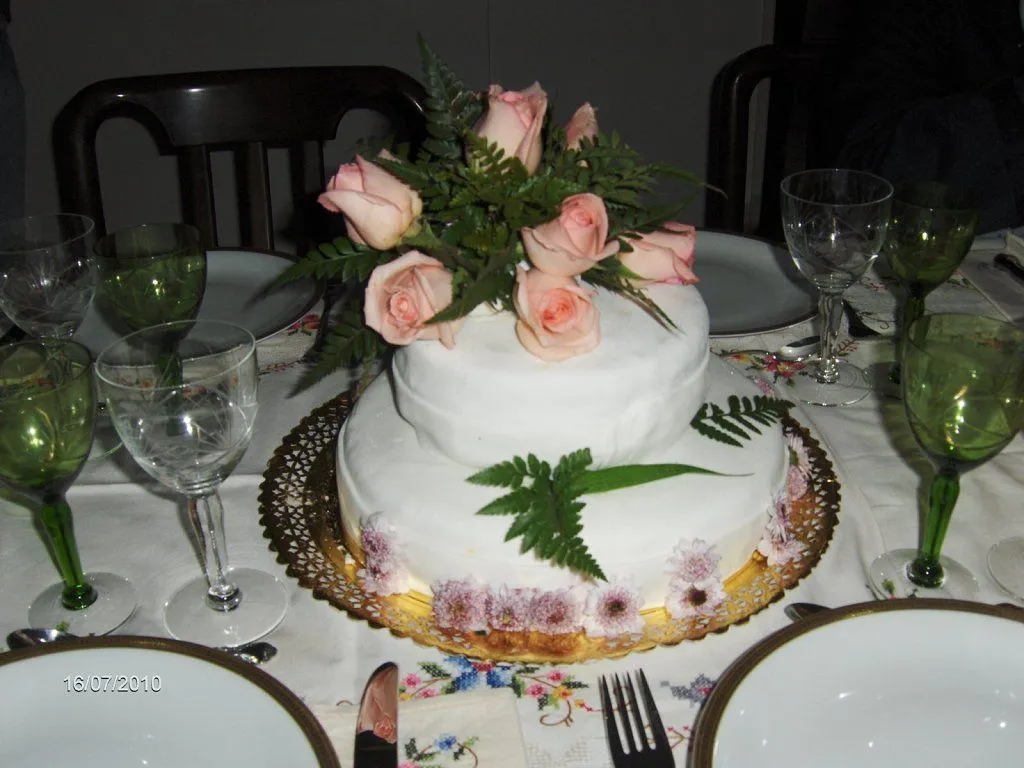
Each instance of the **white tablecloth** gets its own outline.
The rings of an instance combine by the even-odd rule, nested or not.
[[[399,662],[406,696],[425,699],[451,687],[464,691],[516,685],[518,712],[529,765],[535,768],[609,765],[595,681],[599,674],[644,666],[681,766],[700,702],[729,663],[766,634],[787,624],[782,608],[789,600],[809,600],[834,605],[870,599],[863,567],[886,547],[917,545],[917,499],[930,470],[912,442],[898,400],[874,394],[855,406],[832,409],[799,408],[794,414],[827,446],[842,484],[842,512],[834,540],[814,572],[785,599],[721,635],[616,661],[539,668],[471,663],[378,631],[319,600],[290,580],[268,547],[258,520],[257,495],[268,458],[303,417],[343,389],[346,379],[338,374],[297,397],[289,396],[301,371],[295,366],[262,375],[261,410],[252,447],[222,489],[231,564],[256,566],[277,573],[289,586],[291,605],[283,624],[268,638],[280,648],[276,658],[263,667],[313,705],[334,705],[340,700],[357,701],[367,675],[383,660]],[[165,598],[200,568],[188,540],[180,501],[147,480],[122,450],[112,459],[89,465],[70,492],[82,562],[88,570],[109,570],[129,577],[139,592],[142,605],[123,633],[164,635],[160,611]],[[1024,442],[1019,437],[993,461],[966,474],[944,550],[970,568],[982,584],[978,600],[996,602],[1007,599],[986,574],[985,557],[988,547],[1003,535],[1024,534]],[[28,601],[55,580],[56,572],[30,514],[20,506],[0,499],[0,636],[25,625]],[[773,349],[810,331],[810,323],[756,338],[716,340],[715,351],[750,348]],[[887,357],[889,341],[847,342],[845,350],[861,363]],[[464,722],[457,718],[442,735],[464,742],[482,734],[463,732]],[[968,310],[996,311],[975,291],[965,292]],[[453,753],[437,749],[430,765],[447,765]],[[732,360],[745,368],[746,358]]]

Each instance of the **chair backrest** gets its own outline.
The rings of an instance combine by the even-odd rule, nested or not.
[[[709,132],[708,184],[720,190],[709,189],[706,196],[705,226],[781,240],[779,184],[786,174],[798,170],[831,164],[834,148],[831,144],[827,98],[829,81],[835,71],[834,52],[830,45],[780,44],[753,48],[730,61],[718,74],[713,84]],[[760,198],[760,212],[755,224],[747,222],[748,177],[750,173],[751,100],[757,85],[770,79],[770,91],[763,149],[764,163],[752,181],[759,185],[751,199]]]
[[[65,106],[54,124],[53,142],[63,210],[93,217],[100,235],[106,230],[96,149],[96,133],[103,122],[112,117],[131,117],[148,128],[164,154],[177,154],[184,220],[200,229],[208,247],[219,246],[209,152],[226,149],[235,153],[241,245],[272,251],[274,247],[267,148],[290,147],[293,200],[297,203],[323,189],[326,180],[323,144],[335,137],[341,119],[352,109],[369,109],[389,117],[396,137],[415,146],[426,135],[423,109],[426,93],[418,81],[395,69],[373,66],[342,66],[220,71],[132,77],[101,81],[83,89]]]

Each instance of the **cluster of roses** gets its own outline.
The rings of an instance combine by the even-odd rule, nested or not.
[[[641,287],[653,283],[691,284],[697,281],[693,271],[695,228],[672,221],[630,243],[633,251],[621,254],[617,240],[608,241],[609,217],[603,200],[595,194],[583,193],[566,197],[557,218],[519,233],[529,266],[518,265],[514,301],[517,318],[516,334],[527,351],[546,361],[562,360],[593,350],[601,340],[598,313],[592,302],[594,293],[580,284],[578,277],[603,259],[617,254],[626,268],[638,278],[631,282]],[[434,339],[451,349],[462,320],[427,325],[428,320],[452,302],[452,276],[439,261],[417,250],[408,250],[394,261],[376,267],[367,283],[364,306],[365,322],[392,345],[406,345],[417,339]],[[404,238],[419,233],[424,205],[415,191],[378,166],[357,156],[354,163],[342,165],[319,200],[327,209],[344,215],[350,240],[383,251],[399,246]],[[503,150],[506,156],[518,158],[530,175],[538,170],[542,153],[542,127],[549,100],[538,83],[521,92],[506,91],[494,84],[488,90],[488,109],[474,129],[478,135]],[[598,129],[594,108],[584,103],[566,126],[567,150],[579,149],[582,139],[594,140]]]

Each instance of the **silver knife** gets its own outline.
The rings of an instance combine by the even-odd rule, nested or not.
[[[360,704],[355,733],[354,768],[398,768],[398,669],[396,664],[389,662],[380,666],[372,673],[365,686]]]
[[[1024,283],[1024,268],[1016,256],[1006,253],[1000,253],[994,257],[993,262],[995,266],[1008,272],[1019,281]]]

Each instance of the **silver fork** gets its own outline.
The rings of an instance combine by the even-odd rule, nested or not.
[[[605,676],[601,676],[598,681],[607,739],[615,768],[674,768],[674,761],[666,732],[655,704],[653,696],[642,670],[638,670],[635,675],[643,700],[648,722],[646,727],[639,705],[633,681],[627,673],[624,686],[618,674],[611,677],[615,701],[614,708]],[[624,750],[619,728],[624,735],[628,751]],[[653,741],[653,747],[647,736],[648,727]]]

